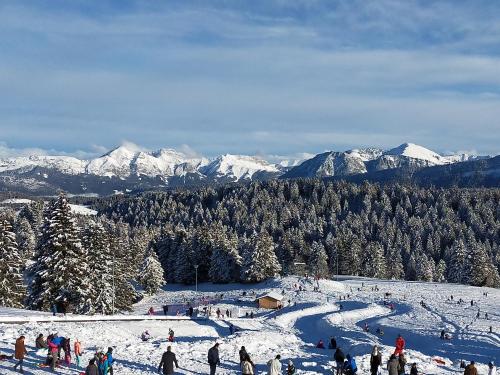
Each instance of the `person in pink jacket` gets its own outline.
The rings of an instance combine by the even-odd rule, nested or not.
[[[57,345],[51,341],[53,340],[48,339],[47,342],[51,356],[51,360],[50,364],[51,366],[51,370],[54,371],[58,360],[58,345]]]

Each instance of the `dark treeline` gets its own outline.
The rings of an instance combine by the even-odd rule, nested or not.
[[[167,192],[145,193],[135,197],[115,197],[99,202],[100,212],[114,221],[123,221],[135,228],[156,228],[161,232],[152,243],[161,261],[168,282],[193,283],[195,278],[194,264],[199,264],[198,275],[200,281],[209,280],[216,282],[246,281],[250,282],[262,280],[277,273],[288,274],[302,272],[328,277],[337,273],[382,278],[466,283],[479,286],[499,286],[500,249],[500,189],[441,189],[399,185],[383,186],[367,183],[359,184],[313,180],[279,180],[239,185],[233,185]]]

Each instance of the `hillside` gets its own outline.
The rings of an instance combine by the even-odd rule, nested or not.
[[[33,344],[38,333],[47,334],[57,332],[62,336],[79,339],[84,347],[83,363],[87,363],[94,351],[113,346],[116,362],[114,372],[125,375],[140,375],[154,372],[167,345],[171,345],[180,364],[179,374],[207,373],[206,352],[216,342],[220,343],[221,366],[219,372],[226,374],[240,374],[238,351],[244,345],[256,365],[257,374],[267,373],[266,362],[277,354],[282,356],[283,372],[289,359],[295,364],[298,374],[326,374],[333,366],[333,350],[315,348],[320,338],[327,345],[332,335],[345,353],[354,356],[361,373],[368,373],[372,345],[379,345],[384,364],[394,350],[395,337],[400,333],[406,341],[406,356],[409,364],[416,362],[419,372],[426,374],[457,374],[461,360],[476,361],[479,373],[486,374],[488,361],[499,362],[500,318],[496,309],[500,302],[500,291],[491,289],[429,283],[415,283],[362,279],[346,279],[340,282],[319,280],[319,292],[312,292],[317,283],[303,278],[291,277],[252,285],[224,285],[200,284],[198,293],[191,287],[168,286],[156,295],[148,297],[135,306],[133,315],[112,316],[113,319],[144,318],[143,322],[97,321],[99,316],[93,317],[96,321],[83,324],[71,321],[79,316],[57,317],[58,321],[36,324],[37,313],[0,309],[0,323],[14,314],[19,320],[24,315],[32,322],[20,325],[0,324],[0,352],[10,354],[17,335],[25,334],[28,347],[28,356],[25,365],[30,374],[45,374],[47,370],[36,366],[45,359],[46,350],[35,351]],[[252,295],[261,295],[270,291],[284,294],[284,309],[274,312],[256,308]],[[184,312],[186,300],[196,302],[200,297],[211,301],[211,315],[207,320],[200,307],[196,320],[175,316],[177,308]],[[7,375],[13,375],[12,361],[0,361],[0,373]],[[215,312],[218,308],[223,311],[230,310],[233,317],[217,319]],[[169,304],[170,321],[154,321],[164,319],[162,309],[163,304]],[[166,339],[170,327],[175,330],[176,340],[172,345]],[[139,335],[147,329],[151,335],[150,341],[142,342]],[[60,374],[74,374],[75,368],[58,368]],[[451,340],[439,340],[441,329],[451,336]],[[144,314],[152,306],[158,314],[150,317]],[[248,311],[256,314],[253,319],[244,317]],[[233,334],[228,330],[231,323],[238,330]],[[376,328],[383,329],[383,336],[376,333]],[[388,304],[394,304],[394,310],[388,309]],[[297,289],[298,284],[303,288],[301,293]],[[47,319],[44,315],[38,314],[38,318]],[[423,299],[426,303],[425,307],[420,304]],[[459,299],[466,301],[457,305]],[[375,286],[380,290],[373,292]],[[483,318],[487,313],[489,320]]]

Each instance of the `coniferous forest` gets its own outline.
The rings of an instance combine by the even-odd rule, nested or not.
[[[194,265],[198,265],[198,280],[220,283],[237,282],[258,282],[279,274],[309,274],[327,278],[339,274],[381,278],[461,283],[479,286],[500,287],[500,189],[441,189],[402,185],[357,184],[319,180],[274,180],[167,192],[150,192],[132,196],[115,196],[94,201],[98,217],[72,216],[64,194],[50,203],[35,202],[24,207],[17,213],[4,211],[0,223],[0,257],[6,260],[0,267],[0,305],[49,310],[55,304],[80,313],[111,313],[115,310],[127,310],[138,297],[138,290],[153,294],[166,282],[192,284],[196,281]]]

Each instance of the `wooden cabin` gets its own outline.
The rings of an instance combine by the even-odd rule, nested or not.
[[[271,292],[267,294],[257,298],[257,301],[260,308],[271,309],[278,309],[282,307],[282,301],[285,297],[280,294],[275,292]]]

